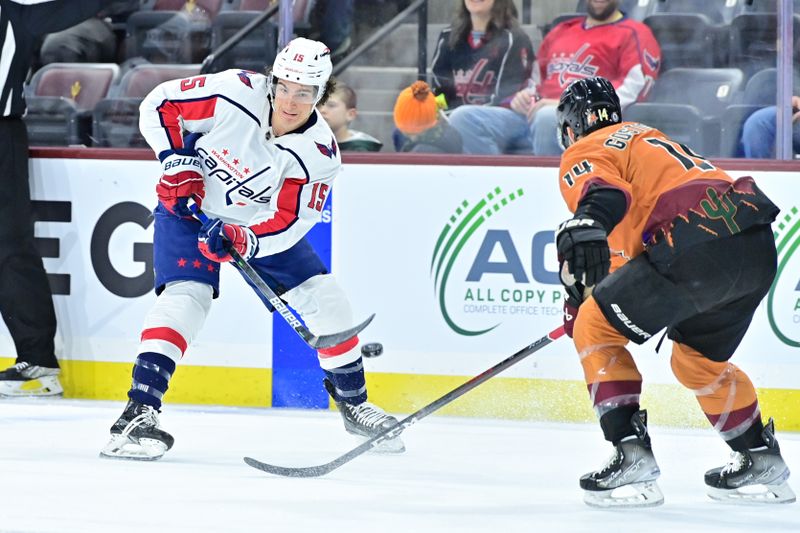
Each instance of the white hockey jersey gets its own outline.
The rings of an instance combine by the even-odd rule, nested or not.
[[[321,217],[321,212],[333,181],[341,168],[341,156],[332,131],[316,109],[305,125],[294,131],[276,138],[271,129],[272,106],[268,97],[266,76],[252,72],[233,69],[221,73],[168,81],[158,86],[145,98],[140,107],[140,131],[156,153],[182,148],[184,135],[191,132],[203,133],[194,146],[203,164],[206,195],[201,205],[208,216],[232,223],[249,226],[259,238],[259,257],[284,251],[296,244]]]

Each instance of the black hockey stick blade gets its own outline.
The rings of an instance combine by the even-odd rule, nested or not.
[[[292,328],[310,347],[316,350],[333,347],[351,339],[368,326],[374,318],[374,313],[360,324],[345,331],[319,336],[314,335],[292,312],[283,301],[267,284],[253,267],[234,249],[229,247],[228,251],[233,259],[233,263],[241,273],[245,277],[255,286],[257,291],[261,293]],[[192,203],[188,206],[201,222],[205,223],[209,219],[196,204]]]
[[[408,427],[453,401],[476,387],[537,351],[553,342],[564,334],[564,328],[561,326],[487,370],[476,376],[400,421],[399,424],[387,429],[337,458],[325,464],[305,467],[285,467],[262,462],[250,457],[244,457],[244,462],[249,466],[268,473],[286,477],[306,478],[311,477],[319,477],[327,474],[386,441],[398,436]]]

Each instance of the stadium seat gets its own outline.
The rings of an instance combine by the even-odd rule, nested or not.
[[[741,12],[747,13],[754,12],[764,12],[775,13],[777,10],[777,4],[778,0],[741,0],[742,8]],[[800,9],[800,0],[793,0],[793,12],[797,13]]]
[[[742,95],[741,102],[728,106],[722,117],[721,130],[721,145],[720,156],[725,157],[743,157],[740,145],[741,132],[744,122],[753,112],[764,107],[776,105],[777,83],[777,68],[766,68],[756,73],[747,81]],[[800,87],[800,73],[794,72],[793,86],[797,92]]]
[[[663,103],[636,103],[631,105],[623,111],[623,117],[625,121],[638,122],[657,128],[679,143],[685,144],[695,151],[704,156],[710,156],[715,154],[710,153],[706,144],[706,127],[705,122],[699,110],[695,107],[690,105]]]
[[[278,33],[278,28],[274,22],[267,20],[246,36],[232,48],[215,60],[212,70],[217,72],[230,68],[238,68],[260,72],[264,72],[265,68],[273,62],[277,53]],[[212,26],[211,37],[211,50],[217,50],[223,43],[258,16],[260,12],[250,11],[228,11],[219,13]]]
[[[137,65],[124,74],[112,94],[96,104],[92,116],[92,141],[95,146],[110,147],[146,147],[147,143],[141,135],[138,128],[139,106],[143,98],[155,87],[165,81],[193,76],[199,73],[201,65],[172,65]]]
[[[125,46],[127,58],[141,57],[153,63],[188,63],[199,62],[209,53],[211,24],[222,8],[223,0],[199,0],[187,2],[176,0],[156,0],[150,10],[144,9],[130,15],[126,23],[126,33]]]
[[[719,24],[729,24],[741,9],[739,0],[654,0],[651,14],[660,13],[700,14],[706,16],[712,23]]]
[[[683,142],[685,141],[695,150],[706,156],[716,156],[720,150],[720,126],[721,118],[729,105],[736,103],[742,89],[744,77],[740,70],[715,68],[706,69],[676,68],[665,72],[657,79],[648,97],[647,105],[634,104],[623,112],[625,120],[640,121],[657,128]],[[681,126],[681,121],[686,121],[685,125]]]
[[[730,66],[743,70],[747,78],[758,71],[775,66],[777,55],[777,15],[773,13],[754,12],[752,13],[743,13],[735,17],[731,23],[730,40]],[[800,35],[800,15],[796,14],[793,17],[793,31],[795,36]]]
[[[28,109],[25,119],[28,128],[31,145],[56,146],[85,144],[90,144],[91,111],[100,100],[105,97],[118,76],[119,68],[116,64],[94,63],[51,63],[36,72],[25,90]]]
[[[575,12],[571,13],[563,13],[558,15],[547,23],[541,26],[541,32],[543,37],[553,28],[557,25],[563,22],[574,18],[581,17],[586,17],[585,12]]]
[[[717,38],[718,29],[707,16],[701,14],[683,13],[656,13],[647,17],[644,22],[652,31],[661,48],[661,72],[680,67],[703,68],[710,68],[724,63],[721,58],[716,60],[716,51],[722,49],[715,46],[717,42],[724,39]]]
[[[658,0],[622,0],[620,3],[620,9],[630,18],[642,21],[646,17],[653,12],[655,4]],[[586,0],[579,0],[574,11],[582,14],[586,14]]]

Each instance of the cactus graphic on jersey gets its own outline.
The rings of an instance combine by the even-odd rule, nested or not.
[[[452,330],[461,335],[468,336],[475,336],[484,334],[494,329],[498,324],[485,329],[473,330],[462,327],[456,324],[448,311],[446,301],[446,291],[447,283],[453,267],[457,259],[467,243],[479,228],[492,216],[524,194],[523,189],[520,188],[504,196],[500,187],[495,187],[472,207],[468,200],[464,200],[458,205],[438,236],[431,259],[430,270],[434,285],[434,292],[438,300],[440,310],[445,321]]]
[[[774,233],[778,256],[778,263],[776,276],[767,297],[767,310],[769,323],[775,335],[784,343],[793,347],[800,347],[800,251],[800,210],[796,207],[792,207],[786,215],[780,216],[773,227],[777,229]]]

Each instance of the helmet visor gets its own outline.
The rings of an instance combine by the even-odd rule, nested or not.
[[[272,95],[274,100],[292,101],[298,104],[310,104],[314,105],[318,100],[320,90],[320,86],[310,85],[305,85],[276,78],[272,82]]]

